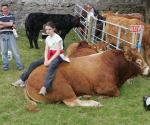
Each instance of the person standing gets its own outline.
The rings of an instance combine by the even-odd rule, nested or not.
[[[14,15],[10,12],[9,13],[9,8],[8,4],[3,4],[1,5],[0,22],[0,45],[2,53],[2,67],[4,71],[7,71],[9,69],[8,58],[8,48],[10,48],[13,53],[14,58],[16,63],[17,69],[20,70],[24,69],[24,67],[22,63],[21,62],[20,57],[16,44],[16,39],[13,33],[13,28],[15,28],[15,19]]]
[[[96,17],[98,15],[98,11],[89,3],[87,3],[84,7],[84,9],[86,10],[87,16],[86,18],[87,26],[90,21],[90,17]]]

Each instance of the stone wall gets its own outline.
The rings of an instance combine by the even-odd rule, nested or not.
[[[32,12],[41,12],[55,14],[72,14],[74,11],[74,4],[68,4],[70,3],[66,4],[59,5],[55,4],[48,4],[44,5],[46,4],[30,3],[26,3],[28,4],[13,4],[10,6],[12,11],[13,11],[16,16],[17,24],[22,27],[24,27],[24,21],[28,14]]]
[[[129,1],[135,4],[136,2],[138,6],[139,5],[142,4],[141,0],[113,0],[115,2],[112,2],[112,0],[4,0],[0,0],[0,5],[2,2],[6,2],[10,4],[10,7],[13,12],[16,16],[17,24],[19,27],[24,27],[24,21],[28,14],[32,12],[43,12],[47,13],[64,14],[73,14],[74,10],[74,6],[76,3],[82,6],[87,3],[92,3],[95,7],[97,9],[100,11],[105,10],[112,10],[116,11],[121,10],[127,10],[127,6],[124,5],[124,7],[122,6],[118,6],[117,3],[126,2],[124,3],[129,3]],[[136,10],[133,12],[139,12],[137,11],[139,7],[136,7],[132,5],[128,7],[130,12],[132,12],[132,10]]]

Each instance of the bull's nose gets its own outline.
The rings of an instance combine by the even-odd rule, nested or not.
[[[147,65],[145,65],[144,68],[143,75],[149,75],[150,71],[150,67]]]

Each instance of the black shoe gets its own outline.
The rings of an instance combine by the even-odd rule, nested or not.
[[[3,67],[3,71],[6,71],[10,69],[7,67]]]
[[[21,67],[17,67],[17,70],[23,70],[24,68],[24,66],[19,66]]]

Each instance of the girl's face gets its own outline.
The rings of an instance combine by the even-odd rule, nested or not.
[[[51,37],[55,32],[54,33],[55,30],[56,29],[49,26],[45,26],[45,30],[46,34],[50,35]]]

